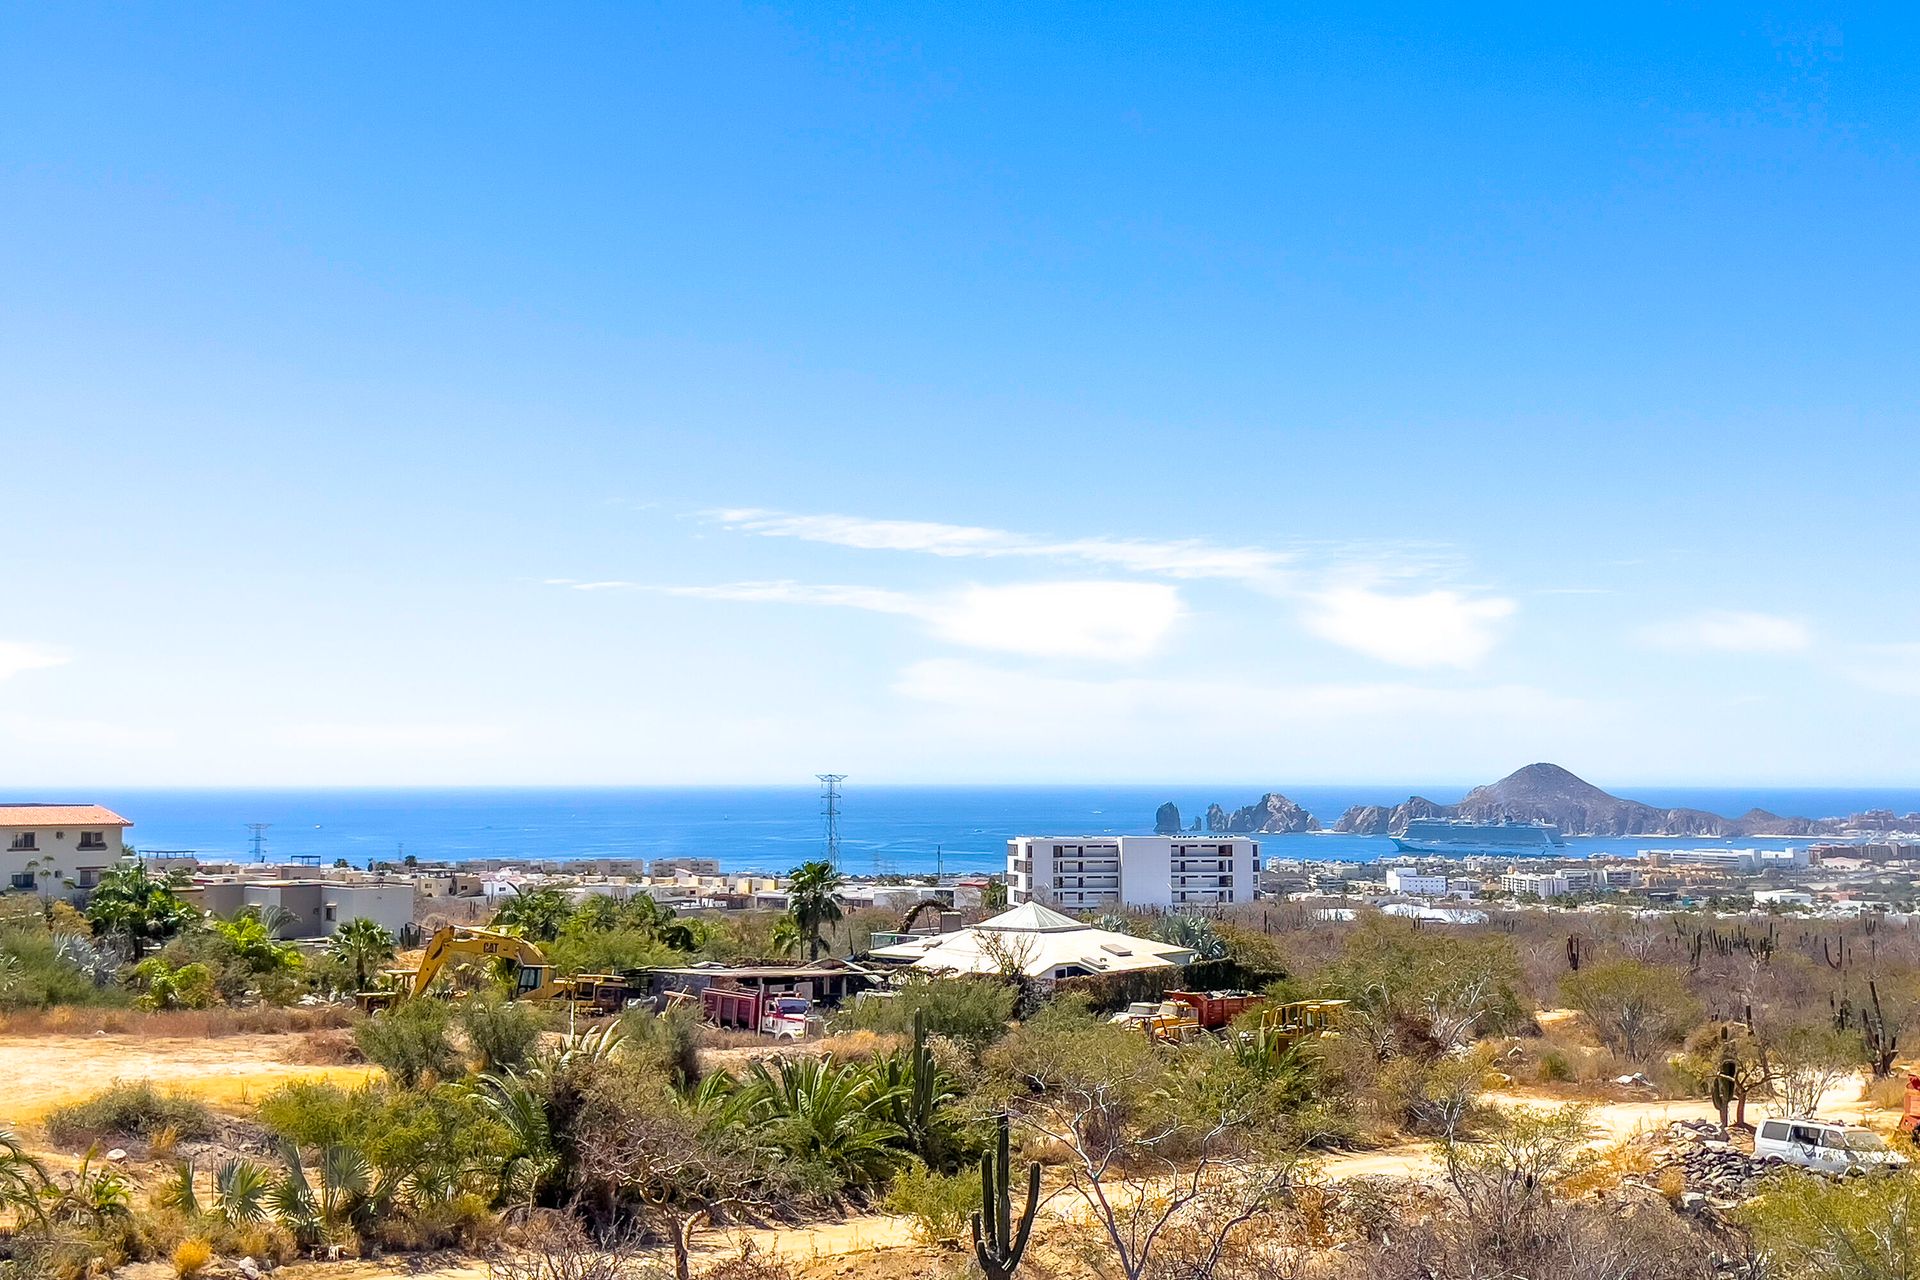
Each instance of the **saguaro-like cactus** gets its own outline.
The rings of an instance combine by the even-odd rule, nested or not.
[[[982,1207],[971,1219],[976,1258],[987,1280],[1010,1280],[1023,1257],[1038,1206],[1041,1172],[1038,1162],[1030,1164],[1025,1206],[1016,1225],[1013,1219],[1010,1180],[1010,1134],[1008,1117],[1003,1113],[999,1118],[996,1147],[982,1155]]]

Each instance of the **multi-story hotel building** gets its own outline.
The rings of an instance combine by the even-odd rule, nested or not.
[[[1024,836],[1007,841],[1007,863],[1010,903],[1037,901],[1068,912],[1126,906],[1203,907],[1253,901],[1259,862],[1259,844],[1245,836]]]

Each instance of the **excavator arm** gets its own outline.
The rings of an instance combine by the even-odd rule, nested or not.
[[[499,931],[461,926],[445,926],[436,932],[423,953],[421,962],[406,985],[408,995],[424,995],[449,961],[468,958],[482,959],[504,957],[513,960],[518,968],[545,971],[551,967],[540,948],[528,939]],[[555,983],[543,972],[543,983],[537,986],[537,992],[547,993]]]

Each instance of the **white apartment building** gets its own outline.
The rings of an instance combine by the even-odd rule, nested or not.
[[[1446,896],[1449,891],[1449,880],[1445,874],[1424,874],[1413,870],[1395,867],[1387,870],[1385,880],[1387,890],[1392,893],[1426,897]]]
[[[1570,892],[1569,880],[1565,874],[1555,873],[1526,873],[1510,871],[1501,876],[1500,884],[1503,891],[1517,895],[1531,893],[1543,899],[1549,899]]]
[[[0,805],[0,892],[35,892],[44,897],[80,895],[98,885],[101,874],[124,855],[123,831],[133,824],[99,804],[18,803]]]
[[[1007,841],[1007,863],[1010,903],[1038,902],[1067,911],[1129,906],[1203,907],[1253,901],[1259,864],[1259,843],[1244,836],[1024,836]]]

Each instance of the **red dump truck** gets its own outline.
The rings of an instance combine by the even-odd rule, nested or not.
[[[1218,1030],[1224,1028],[1243,1012],[1264,1002],[1264,997],[1247,991],[1228,991],[1202,992],[1171,990],[1165,993],[1165,1000],[1184,1004],[1192,1008],[1200,1025],[1207,1030]]]

